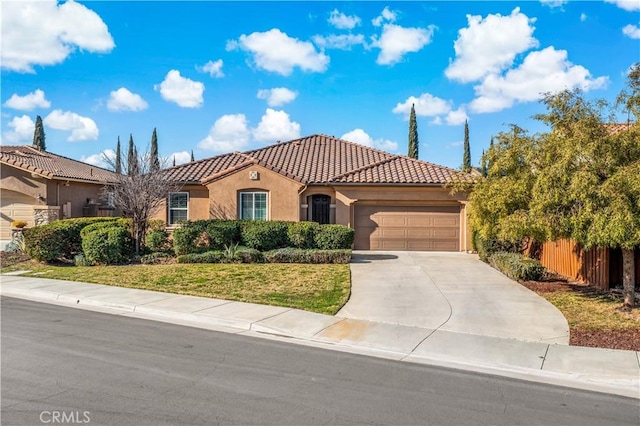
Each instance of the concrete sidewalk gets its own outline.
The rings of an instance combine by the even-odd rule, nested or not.
[[[80,308],[226,332],[230,332],[403,361],[448,367],[621,395],[640,399],[640,357],[638,352],[587,348],[493,337],[416,327],[329,316],[293,309],[109,286],[4,274],[1,278],[1,295]]]

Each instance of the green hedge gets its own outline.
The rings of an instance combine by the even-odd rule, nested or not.
[[[164,230],[154,230],[156,231],[149,232],[146,237],[146,246],[151,252],[155,253],[159,252],[162,253],[167,252],[171,248],[169,240],[169,234]]]
[[[309,249],[315,246],[314,238],[320,227],[319,223],[313,222],[305,222],[292,222],[288,224],[287,234],[290,246],[298,248]]]
[[[498,252],[492,254],[489,258],[489,264],[503,273],[512,279],[522,281],[537,281],[541,279],[546,269],[541,265],[539,261],[529,258],[521,254],[504,252]]]
[[[265,260],[270,263],[293,263],[316,264],[327,264],[332,263],[345,264],[350,262],[351,258],[351,250],[328,250],[308,249],[282,248],[264,253]]]
[[[241,224],[239,221],[235,221],[213,220],[208,223],[205,228],[205,231],[207,235],[209,244],[209,249],[214,250],[221,250],[229,246],[239,243],[241,240]]]
[[[173,235],[173,244],[175,255],[182,255],[194,253],[201,253],[207,251],[209,248],[209,243],[205,231],[207,226],[210,221],[202,220],[198,221],[188,222],[183,223],[180,227],[174,230]]]
[[[314,238],[315,248],[323,250],[334,250],[349,249],[353,246],[355,232],[354,229],[341,225],[328,224],[326,225],[321,225],[316,233]]]
[[[61,261],[73,262],[75,255],[82,253],[82,247],[81,230],[87,226],[101,222],[114,222],[119,219],[113,218],[98,217],[96,218],[79,218],[59,220],[51,223],[30,228],[24,230],[25,244],[26,253],[35,260],[46,262]]]
[[[111,226],[99,226],[89,232],[83,232],[82,245],[83,253],[88,263],[95,264],[115,264],[122,263],[127,260],[132,254],[134,245],[129,229],[115,224]]]
[[[275,249],[285,247],[289,244],[288,237],[288,223],[281,221],[243,221],[241,228],[241,244],[248,247],[261,251],[266,251]]]

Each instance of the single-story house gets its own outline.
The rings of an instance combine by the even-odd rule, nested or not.
[[[408,250],[463,251],[472,249],[466,214],[467,193],[452,194],[445,185],[454,179],[473,180],[472,175],[427,162],[389,153],[326,135],[318,134],[272,145],[250,151],[225,154],[165,169],[166,178],[182,185],[181,191],[170,194],[166,207],[156,216],[172,226],[185,219],[192,220],[214,218],[301,221],[342,224],[355,228],[355,249],[374,250]]]
[[[86,216],[110,216],[115,211],[103,197],[102,191],[104,184],[113,180],[114,175],[111,171],[45,151],[41,151],[31,145],[21,146],[0,146],[0,240],[6,242],[11,239],[11,222],[15,220],[23,220],[30,226],[46,223],[57,219]]]

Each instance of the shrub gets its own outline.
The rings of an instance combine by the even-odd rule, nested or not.
[[[87,261],[93,264],[115,264],[124,262],[132,252],[133,248],[133,242],[129,230],[121,226],[112,226],[99,228],[85,234],[82,240],[82,248]]]
[[[140,257],[140,262],[143,264],[161,264],[170,262],[174,257],[164,252],[154,252]]]
[[[173,247],[176,255],[181,255],[195,253],[201,253],[207,251],[209,247],[208,237],[206,235],[205,230],[209,221],[201,220],[200,221],[188,222],[184,222],[181,227],[177,228],[173,233]]]
[[[14,228],[19,228],[19,229],[23,228],[27,226],[27,222],[22,220],[15,220],[11,222],[11,226]]]
[[[82,241],[80,233],[82,229],[89,225],[101,222],[113,222],[117,220],[113,218],[98,217],[100,218],[82,218],[68,219],[56,221],[47,224],[25,229],[24,232],[26,253],[35,260],[49,262],[58,260],[72,262],[75,255],[82,252]]]
[[[325,250],[286,248],[274,250],[264,253],[265,260],[270,263],[292,263],[319,264],[338,263],[342,264],[349,263],[351,259],[351,250]]]
[[[317,248],[323,250],[330,250],[351,249],[354,239],[355,232],[353,229],[343,225],[332,224],[330,225],[320,225],[318,230],[315,235],[314,241]]]
[[[78,254],[74,256],[74,265],[77,266],[91,266],[91,264],[86,258],[83,254]]]
[[[212,250],[221,250],[225,247],[240,243],[241,235],[241,226],[239,221],[231,220],[212,220],[206,226],[206,233],[208,237],[209,247]]]
[[[176,258],[177,263],[221,263],[225,256],[222,251],[210,251],[202,253],[195,253],[180,255]]]
[[[149,233],[146,237],[146,247],[153,252],[166,252],[170,250],[169,235],[166,230],[156,230]]]
[[[529,258],[524,255],[516,253],[500,252],[492,254],[489,258],[489,264],[503,273],[512,279],[523,281],[536,281],[541,279],[546,269],[541,265],[539,261]]]
[[[472,244],[478,254],[480,260],[488,264],[491,255],[498,252],[521,253],[522,251],[522,243],[514,243],[498,240],[496,237],[484,238],[477,233],[474,233],[472,239]]]
[[[266,251],[284,247],[288,244],[287,230],[288,230],[287,222],[279,221],[243,221],[241,228],[241,242],[247,247],[262,251]]]
[[[4,251],[10,253],[25,253],[26,248],[24,235],[20,234],[12,240],[5,246]]]
[[[320,226],[317,222],[292,222],[288,224],[288,230],[287,232],[290,245],[297,248],[309,249],[314,247],[314,238]]]
[[[147,233],[151,233],[157,231],[165,231],[166,229],[165,223],[163,220],[159,219],[149,219],[147,223]]]
[[[265,259],[263,253],[255,249],[247,248],[238,248],[235,254],[234,259],[242,263],[261,263],[265,262]]]

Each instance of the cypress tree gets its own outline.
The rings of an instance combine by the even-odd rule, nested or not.
[[[46,151],[45,136],[42,119],[41,116],[38,115],[36,119],[34,134],[33,141],[33,146],[41,151]]]
[[[119,136],[118,135],[116,151],[115,166],[115,173],[120,174],[122,174],[122,162],[121,149],[121,145]]]
[[[487,173],[488,175],[488,172],[491,168],[492,164],[491,160],[493,155],[494,145],[494,138],[492,137],[490,141],[490,144],[488,152],[488,157],[486,163],[486,167]]]
[[[481,173],[483,177],[487,177],[488,172],[486,155],[484,149],[482,153],[481,164]]]
[[[172,166],[175,167],[176,166],[175,155],[173,157],[173,162]]]
[[[193,149],[191,151],[191,160],[189,161],[193,162],[195,161]]]
[[[160,169],[160,164],[158,156],[158,145],[156,128],[154,128],[152,133],[150,153],[150,171],[156,171]]]
[[[414,105],[413,103],[410,114],[409,125],[409,133],[408,140],[409,138],[408,152],[408,156],[412,158],[418,159],[419,153],[419,143],[417,125]]]
[[[470,155],[469,134],[468,122],[469,121],[465,120],[464,135],[464,146],[463,163],[462,170],[467,173],[471,171],[471,159]]]
[[[130,176],[137,174],[137,163],[136,152],[134,143],[131,133],[130,136],[128,149],[127,164],[127,174]]]

